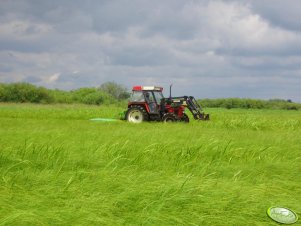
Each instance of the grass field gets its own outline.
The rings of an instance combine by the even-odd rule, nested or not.
[[[98,117],[117,117],[122,108],[118,107],[99,107],[80,105],[42,105],[20,104],[0,104],[0,225],[277,225],[266,216],[266,209],[271,206],[287,206],[301,215],[301,111],[206,109],[211,115],[211,122],[197,122],[193,120],[188,124],[181,123],[169,124],[156,123],[130,124],[126,122],[92,122],[87,119]]]

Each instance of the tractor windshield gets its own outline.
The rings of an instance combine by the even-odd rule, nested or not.
[[[155,91],[153,92],[157,103],[160,104],[162,98],[164,98],[162,94],[162,92],[157,92]]]
[[[133,91],[133,92],[130,99],[131,102],[143,102],[145,101],[144,96],[142,91]]]

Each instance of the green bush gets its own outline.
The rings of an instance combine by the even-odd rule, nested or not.
[[[96,88],[82,88],[75,90],[71,91],[73,102],[88,104],[92,104],[96,105],[113,103],[117,101],[111,96],[111,95],[100,90]]]
[[[61,104],[65,103],[69,104],[73,103],[73,98],[71,93],[70,92],[56,89],[54,90],[48,90],[48,91],[53,99],[54,99],[54,103],[61,103]]]
[[[0,83],[0,102],[6,102],[6,91],[5,84]]]
[[[124,100],[129,98],[130,96],[130,95],[128,91],[125,87],[114,82],[105,82],[107,83],[103,83],[99,88],[99,90],[104,92],[110,95],[114,98],[118,100]]]
[[[86,104],[96,105],[105,104],[103,103],[109,104],[110,102],[109,100],[112,99],[111,97],[106,94],[102,92],[99,91],[97,92],[90,93],[85,96],[82,101]],[[116,101],[112,100],[111,101],[111,103],[113,103]]]
[[[14,84],[1,85],[1,89],[0,100],[4,102],[19,102],[24,103],[22,102],[41,103],[51,103],[55,100],[50,96],[48,91],[46,88],[42,87],[37,87],[33,85],[26,83],[12,83]]]
[[[96,88],[82,88],[78,89],[70,91],[70,92],[72,96],[73,102],[83,103],[85,98],[89,95],[95,93],[97,91]]]

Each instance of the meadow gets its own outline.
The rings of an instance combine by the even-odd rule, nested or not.
[[[124,108],[119,106],[55,105],[21,104],[0,104],[0,225],[279,225],[267,217],[266,210],[272,206],[283,206],[291,208],[301,216],[301,111],[272,110],[204,109],[212,116],[209,122],[199,122],[191,119],[191,123],[154,123],[131,124],[124,121],[110,122],[93,122],[88,119],[99,117],[116,118]]]

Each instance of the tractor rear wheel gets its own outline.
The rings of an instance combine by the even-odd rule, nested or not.
[[[171,122],[175,122],[177,120],[175,114],[171,113],[165,113],[167,114],[163,115],[162,120],[164,123]]]
[[[145,109],[141,106],[133,106],[129,108],[126,113],[126,120],[133,123],[140,123],[144,121],[148,121],[148,115]]]

